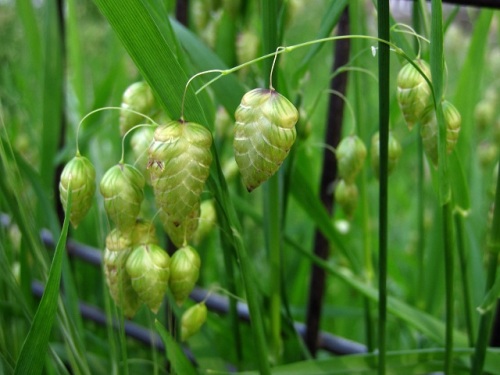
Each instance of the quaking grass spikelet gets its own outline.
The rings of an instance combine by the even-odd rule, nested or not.
[[[340,180],[337,184],[335,190],[335,200],[340,206],[348,219],[351,220],[357,207],[359,194],[357,186],[353,183],[348,183],[344,180]]]
[[[185,220],[192,220],[194,215],[199,212],[200,198],[205,182],[208,177],[212,157],[210,149],[212,142],[212,136],[209,130],[201,125],[191,122],[172,121],[157,128],[154,133],[154,137],[149,149],[149,168],[157,206],[161,211],[161,218],[165,229],[175,244],[180,242],[171,237],[178,237],[178,233],[174,233],[171,229],[183,226],[190,229],[192,224],[185,224]],[[182,230],[183,238],[186,233],[187,240],[196,227],[192,231],[187,229]]]
[[[196,250],[190,246],[184,246],[176,251],[173,255],[171,259],[170,269],[171,273],[169,284],[172,293],[176,302],[180,306],[185,301],[194,287],[198,279],[201,262],[200,258]]]
[[[235,113],[236,125],[233,145],[235,154],[235,159],[238,165],[244,183],[248,191],[252,191],[276,173],[288,154],[296,138],[295,126],[299,117],[298,111],[290,101],[273,89],[256,88],[246,93],[243,97],[240,104]]]
[[[202,302],[192,306],[183,313],[181,320],[181,341],[185,341],[194,334],[198,332],[205,322],[207,318],[207,309],[206,304]]]
[[[142,302],[146,304],[152,312],[157,313],[159,309],[165,293],[168,287],[168,282],[170,274],[169,266],[170,264],[170,257],[162,248],[154,244],[140,245],[134,249],[128,258],[126,264],[126,269],[131,280],[132,286]]]
[[[337,160],[339,177],[344,180],[349,184],[353,183],[356,177],[363,167],[367,152],[366,148],[362,140],[357,135],[352,135],[344,138],[338,145],[336,151],[336,156]]]
[[[134,167],[128,164],[117,164],[108,170],[103,177],[100,184],[100,190],[104,200],[105,210],[111,219],[120,230],[125,231],[132,229],[136,222],[137,217],[140,211],[141,204],[144,197],[143,189],[145,184],[145,180],[142,174]]]
[[[62,172],[59,185],[60,199],[64,210],[66,210],[70,185],[72,194],[72,205],[70,214],[70,222],[76,229],[89,210],[92,204],[95,191],[95,170],[91,162],[85,157],[78,154],[66,164]]]
[[[411,130],[415,124],[420,120],[426,107],[429,105],[432,93],[429,85],[425,79],[415,67],[408,62],[399,72],[397,80],[397,98],[399,106],[403,114],[408,127]],[[429,79],[431,77],[429,65],[423,60],[417,59],[415,63]]]
[[[134,126],[144,122],[144,117],[128,110],[132,110],[147,115],[152,109],[154,107],[155,101],[153,92],[148,83],[144,81],[140,81],[132,84],[126,89],[122,97],[121,107],[124,109],[120,111],[119,126],[120,124],[120,132],[122,136]]]

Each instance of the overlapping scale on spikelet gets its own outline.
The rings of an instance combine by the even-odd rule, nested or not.
[[[170,289],[176,302],[180,306],[185,301],[194,287],[198,279],[201,262],[200,258],[196,250],[190,246],[184,246],[176,251],[171,258],[170,269],[171,273],[169,283]]]
[[[187,241],[187,240],[192,238],[198,227],[199,223],[200,209],[199,203],[194,210],[180,223],[174,220],[161,208],[159,212],[159,216],[164,228],[173,244],[178,248],[183,246]]]
[[[422,118],[421,135],[425,153],[431,161],[434,166],[438,167],[438,126],[434,108],[430,105],[424,112]],[[447,152],[450,153],[454,148],[458,139],[461,126],[461,116],[455,106],[448,101],[444,100],[442,103],[443,112],[446,129],[446,140]]]
[[[415,67],[408,62],[399,72],[397,80],[397,98],[399,106],[403,113],[406,122],[410,130],[412,129],[416,122],[420,120],[425,109],[429,105],[432,93],[430,87],[425,79]],[[429,79],[431,77],[429,65],[423,60],[417,59],[415,63]]]
[[[361,139],[357,135],[352,135],[344,138],[338,145],[335,153],[337,158],[338,172],[339,177],[344,180],[349,184],[353,183],[356,177],[363,167],[367,152],[366,147]]]
[[[286,157],[296,138],[295,125],[298,121],[299,113],[290,101],[274,90],[258,88],[247,92],[243,97],[240,104],[235,113],[236,125],[233,145],[236,159],[244,184],[249,192],[251,191],[275,174]]]
[[[60,199],[63,207],[66,212],[70,183],[72,194],[72,204],[70,214],[70,221],[75,229],[88,212],[92,204],[95,191],[95,170],[91,162],[85,156],[77,155],[67,163],[62,172],[59,185]]]
[[[137,217],[140,211],[141,204],[144,197],[143,189],[145,184],[145,180],[142,174],[134,167],[128,164],[117,164],[108,170],[103,177],[100,184],[100,190],[104,200],[105,209],[108,215],[118,228],[123,231],[130,230],[135,225]]]
[[[192,220],[195,213],[199,212],[200,198],[205,182],[208,177],[212,156],[210,150],[212,142],[212,135],[206,128],[201,125],[189,122],[172,121],[155,129],[153,141],[149,148],[149,168],[157,205],[160,210],[163,226],[173,241],[177,243],[173,238],[178,236],[177,229],[183,226],[190,228],[192,224],[185,224],[185,220]],[[184,230],[188,239],[194,230]]]
[[[162,248],[154,244],[140,245],[134,249],[128,258],[126,264],[126,268],[127,272],[130,277],[133,288],[139,297],[141,301],[147,305],[152,312],[157,313],[159,309],[168,286],[168,282],[170,274],[170,257]]]
[[[357,207],[359,194],[357,186],[353,183],[348,183],[344,180],[340,180],[336,186],[335,191],[335,200],[340,206],[348,219],[352,219],[352,218]]]

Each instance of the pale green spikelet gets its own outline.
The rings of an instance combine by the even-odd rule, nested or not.
[[[138,169],[145,177],[147,183],[150,184],[150,180],[149,171],[147,168],[148,162],[148,150],[151,143],[153,139],[154,130],[150,127],[143,126],[135,130],[130,140],[130,144],[136,161],[134,164]]]
[[[194,287],[198,279],[201,262],[200,258],[196,250],[190,246],[184,246],[176,251],[171,258],[170,268],[171,274],[169,284],[172,293],[176,302],[180,306],[185,301]]]
[[[338,173],[339,177],[348,183],[352,183],[362,168],[366,157],[367,152],[366,147],[361,139],[357,135],[352,135],[344,138],[338,145],[336,150],[336,154],[338,169]]]
[[[193,236],[197,229],[199,220],[198,219],[200,215],[200,206],[198,202],[193,211],[181,222],[176,221],[171,218],[163,209],[160,209],[159,214],[160,220],[162,224],[164,229],[172,242],[177,248],[181,247],[189,241]]]
[[[60,199],[63,207],[66,212],[67,203],[70,185],[71,183],[72,199],[72,204],[70,214],[70,221],[75,229],[88,212],[92,204],[95,191],[95,170],[91,162],[85,156],[77,155],[67,163],[62,172],[59,185]]]
[[[298,111],[290,101],[274,90],[258,88],[247,92],[243,97],[240,104],[235,113],[236,125],[233,145],[235,154],[235,159],[238,165],[244,183],[248,191],[251,191],[275,174],[288,154],[296,138],[295,126],[299,117]]]
[[[119,120],[120,130],[122,136],[134,126],[143,123],[145,119],[144,117],[128,110],[132,110],[146,115],[151,111],[155,104],[154,93],[146,81],[140,81],[132,84],[126,89],[122,97],[120,116]]]
[[[199,331],[205,322],[207,318],[207,309],[206,304],[202,302],[192,306],[186,310],[182,316],[181,321],[181,341],[186,341],[190,337]]]
[[[410,131],[417,122],[421,119],[423,112],[430,102],[432,93],[429,85],[425,79],[415,67],[408,62],[400,71],[397,78],[397,97],[398,103]],[[424,60],[416,59],[415,63],[429,79],[431,77],[429,65]]]
[[[214,228],[216,224],[217,218],[215,206],[214,201],[210,199],[202,202],[200,206],[200,212],[199,223],[193,237],[193,243],[196,245],[200,243]]]
[[[392,172],[396,166],[402,152],[402,148],[400,143],[390,130],[388,140],[388,164],[387,171],[389,175]],[[372,136],[371,147],[371,163],[376,177],[379,178],[380,166],[380,159],[379,136],[379,132],[377,132]]]
[[[172,121],[155,129],[153,141],[149,149],[149,165],[152,183],[154,190],[157,206],[169,216],[169,220],[179,225],[191,215],[193,211],[197,209],[206,179],[208,178],[210,165],[212,161],[212,157],[210,149],[212,142],[212,136],[208,129],[196,123],[176,121]]]
[[[168,286],[170,272],[169,268],[170,262],[170,257],[161,247],[151,244],[138,246],[134,249],[128,258],[126,264],[126,270],[131,279],[132,286],[142,302],[146,304],[152,312],[157,314]]]
[[[143,189],[145,184],[145,180],[142,174],[134,167],[128,164],[117,164],[108,170],[103,177],[100,184],[100,190],[104,200],[105,210],[111,219],[120,230],[125,231],[132,229],[136,222],[137,217],[140,211],[141,204],[144,197]]]
[[[353,183],[348,183],[344,180],[340,180],[337,184],[335,190],[335,200],[340,206],[348,219],[352,219],[358,202],[358,197],[359,195],[357,186]]]
[[[424,112],[422,119],[421,135],[425,152],[428,157],[434,166],[437,167],[438,163],[438,126],[436,117],[434,107],[428,106]],[[446,128],[446,140],[447,152],[451,153],[455,146],[458,138],[461,126],[461,116],[457,109],[448,101],[444,100],[442,104],[444,120]]]

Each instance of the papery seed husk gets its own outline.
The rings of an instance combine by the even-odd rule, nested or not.
[[[344,138],[338,145],[335,153],[337,159],[338,173],[339,177],[349,183],[352,183],[362,168],[366,157],[367,151],[363,142],[357,135],[352,135]]]
[[[248,191],[251,191],[275,174],[287,156],[296,138],[295,126],[299,117],[298,111],[289,100],[274,90],[258,88],[247,92],[243,97],[240,104],[235,113],[236,124],[235,129],[235,135],[233,144],[236,160],[244,183]]]
[[[135,82],[126,89],[122,97],[121,107],[124,109],[120,111],[120,117],[119,121],[120,127],[120,131],[122,136],[134,126],[143,123],[145,119],[144,117],[128,110],[132,110],[147,115],[151,110],[154,107],[155,101],[153,92],[147,82],[143,81]]]
[[[461,116],[459,112],[453,104],[446,100],[442,104],[444,117],[446,126],[446,140],[447,152],[450,153],[452,152],[458,140],[459,135],[461,128]]]
[[[170,256],[160,247],[153,244],[139,246],[135,248],[127,259],[126,268],[127,272],[131,279],[132,285],[137,294],[142,302],[146,304],[152,312],[157,313],[161,305],[163,298],[168,287],[168,283],[170,274]]]
[[[193,236],[193,244],[197,245],[202,242],[205,237],[209,235],[215,227],[217,219],[216,211],[214,201],[210,199],[202,202],[200,206],[200,216],[198,222],[198,226]]]
[[[348,219],[352,219],[355,211],[357,207],[358,199],[359,194],[357,186],[353,183],[348,183],[344,180],[340,180],[337,184],[335,190],[335,200],[341,207],[345,214]]]
[[[206,304],[202,302],[192,306],[183,313],[181,320],[181,341],[185,341],[194,334],[198,332],[205,322],[207,318],[207,309]]]
[[[145,184],[145,180],[142,174],[134,167],[128,164],[118,164],[109,169],[102,178],[100,185],[100,191],[104,198],[104,203],[105,209],[108,215],[118,228],[123,231],[131,230],[135,224],[138,215],[140,211],[141,204],[144,197],[143,189]]]
[[[176,302],[180,306],[187,298],[194,287],[198,279],[201,262],[200,258],[196,250],[190,246],[184,246],[176,251],[172,256],[170,265],[171,275],[169,283],[170,288]]]
[[[103,256],[104,270],[107,284],[111,295],[117,306],[123,309],[123,312],[126,317],[131,318],[135,315],[141,304],[139,297],[132,286],[131,278],[126,271],[126,263],[128,258],[132,251],[130,248],[120,249],[123,251],[112,251],[106,248]]]
[[[410,131],[418,120],[420,120],[425,108],[429,105],[432,93],[430,87],[425,79],[415,67],[408,62],[399,72],[397,80],[397,98],[399,106],[403,113],[404,117]],[[431,77],[429,65],[423,60],[418,59],[414,61],[429,79]]]
[[[169,216],[163,209],[160,209],[159,214],[160,220],[166,233],[168,234],[169,238],[175,246],[175,247],[180,248],[189,241],[190,241],[197,229],[199,222],[200,211],[200,207],[199,202],[193,211],[181,222],[176,221]]]
[[[197,209],[206,179],[208,178],[210,165],[212,161],[212,157],[210,149],[212,142],[212,136],[208,129],[199,124],[187,122],[173,121],[159,127],[155,131],[153,141],[149,149],[149,163],[152,183],[154,190],[157,206],[168,215],[170,221],[180,224]]]
[[[388,174],[392,173],[392,172],[396,166],[402,152],[402,148],[398,140],[394,136],[390,130],[388,138],[388,165],[387,170]],[[374,172],[376,177],[379,178],[380,166],[380,155],[379,132],[377,132],[372,136],[371,147],[371,161]]]
[[[158,244],[158,239],[156,235],[156,230],[154,226],[151,222],[141,219],[137,219],[135,224],[132,230],[122,231],[117,228],[113,229],[106,237],[106,249],[109,251],[120,251],[133,248],[140,245],[151,244]]]
[[[85,156],[77,155],[66,164],[61,174],[59,186],[60,198],[63,207],[66,212],[70,182],[72,193],[72,205],[70,213],[70,221],[75,229],[88,212],[92,204],[95,191],[95,170],[91,162]]]

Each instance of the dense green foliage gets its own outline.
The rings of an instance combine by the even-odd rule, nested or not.
[[[444,6],[437,0],[428,9],[423,2],[378,2],[390,15],[377,18],[377,8],[371,1],[117,0],[17,1],[0,2],[0,282],[0,373],[95,374],[173,373],[416,374],[444,371],[449,374],[500,373],[500,350],[488,346],[500,285],[496,275],[500,245],[500,198],[497,185],[500,141],[500,75],[499,15],[492,10]],[[320,330],[360,343],[368,352],[338,356],[322,345],[314,359],[292,324],[308,320],[309,286],[313,263],[327,272]],[[77,155],[93,164],[78,182],[85,189],[71,197],[77,215],[65,216],[59,199],[62,168]],[[346,8],[350,29],[348,64],[334,71],[336,29]],[[344,140],[339,150],[326,141],[330,96],[340,97],[345,110],[337,136]],[[335,165],[322,165],[325,148],[339,159],[338,175],[326,186],[328,199],[338,198],[331,216],[321,199],[323,172]],[[130,321],[154,333],[153,343],[145,344],[130,336]],[[314,254],[316,230],[328,241],[329,257],[325,261]],[[68,256],[64,249],[66,238],[81,245],[86,259]],[[186,298],[194,283],[209,293],[200,305]],[[348,75],[345,95],[329,85],[341,74]],[[68,171],[61,182],[64,205],[71,205]],[[154,224],[136,236],[136,216]],[[219,294],[228,302],[226,312],[212,311]],[[257,102],[240,102],[244,95],[259,87]],[[105,261],[99,266],[88,261],[94,247]],[[385,28],[390,30],[390,46],[376,38]],[[255,165],[266,170],[239,173],[238,168]],[[250,323],[237,314],[248,306]],[[186,21],[178,11],[182,4],[188,4]],[[118,284],[126,283],[129,295],[122,295]],[[187,250],[195,262],[179,259]],[[40,284],[46,288],[42,298],[36,291]],[[136,93],[126,89],[138,81]],[[147,152],[152,139],[156,154]],[[120,111],[120,106],[145,114]],[[150,124],[130,131],[134,124]],[[292,129],[284,136],[282,125]]]

